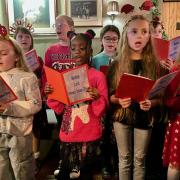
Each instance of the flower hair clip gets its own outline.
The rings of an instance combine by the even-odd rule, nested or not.
[[[8,32],[5,26],[4,26],[0,24],[0,39],[9,39]]]
[[[9,31],[10,31],[14,33],[16,32],[17,28],[21,26],[27,29],[32,33],[34,32],[34,29],[32,24],[26,21],[28,20],[25,20],[24,22],[23,18],[22,20],[16,20],[15,24],[14,22],[12,26],[10,26]]]

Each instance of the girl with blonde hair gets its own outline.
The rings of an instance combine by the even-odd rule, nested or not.
[[[37,79],[34,73],[30,72],[26,66],[22,50],[18,43],[13,39],[9,37],[4,37],[1,30],[0,32],[0,76],[5,80],[8,85],[13,91],[17,97],[17,99],[8,103],[4,103],[0,102],[0,179],[7,179],[5,180],[17,179],[21,180],[25,179],[30,180],[35,179],[34,175],[34,171],[32,145],[32,127],[33,115],[38,112],[41,108],[41,97]]]
[[[144,180],[145,176],[145,161],[147,153],[149,143],[151,136],[151,132],[154,120],[153,119],[151,109],[161,102],[160,98],[150,99],[146,99],[140,102],[135,102],[131,97],[125,98],[118,98],[115,96],[115,92],[118,86],[120,78],[123,73],[129,73],[142,76],[153,79],[153,80],[157,79],[157,68],[158,64],[155,57],[151,43],[150,36],[150,27],[149,22],[146,18],[141,15],[135,15],[128,21],[124,27],[120,43],[119,56],[118,54],[117,60],[112,63],[109,69],[107,79],[108,77],[108,83],[110,100],[113,113],[112,117],[114,122],[113,124],[117,143],[118,147],[119,161],[119,178],[125,180],[130,180],[132,176],[133,179]]]

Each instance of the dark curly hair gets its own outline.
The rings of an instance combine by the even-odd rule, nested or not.
[[[84,33],[76,33],[73,31],[69,31],[67,34],[67,35],[70,40],[74,38],[75,37],[81,38],[82,39],[87,43],[87,47],[91,47],[92,45],[92,40],[95,36],[96,35],[94,31],[91,29],[88,30]]]

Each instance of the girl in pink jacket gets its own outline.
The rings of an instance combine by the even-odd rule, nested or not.
[[[101,119],[105,111],[108,104],[108,95],[106,81],[105,77],[103,73],[89,66],[92,53],[92,40],[95,34],[92,30],[89,30],[85,33],[76,34],[73,32],[69,32],[71,53],[72,57],[76,59],[76,65],[78,66],[84,64],[88,64],[88,75],[90,86],[87,90],[92,98],[91,100],[69,106],[59,102],[55,101],[48,101],[48,106],[54,110],[57,114],[63,113],[63,118],[59,136],[61,141],[61,156],[59,178],[61,179],[64,173],[69,171],[64,171],[65,167],[69,169],[70,173],[69,175],[71,179],[78,178],[80,175],[80,167],[82,160],[90,157],[94,158],[98,151],[98,146],[102,133]]]

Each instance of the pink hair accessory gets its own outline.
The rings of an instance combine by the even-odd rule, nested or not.
[[[93,39],[93,36],[88,32],[83,33],[89,37],[87,38]]]

